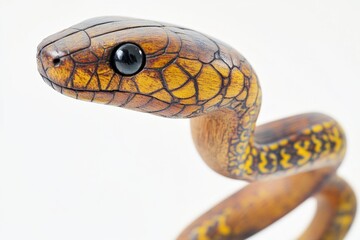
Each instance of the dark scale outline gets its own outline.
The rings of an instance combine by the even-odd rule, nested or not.
[[[155,57],[170,53],[178,55],[161,68],[146,68],[158,72],[164,87],[149,94],[143,94],[139,92],[138,86],[132,78],[137,89],[137,93],[126,92],[128,95],[124,103],[120,104],[121,107],[129,104],[137,94],[149,97],[149,101],[135,108],[140,110],[167,117],[193,117],[205,112],[204,105],[221,94],[222,99],[214,105],[215,109],[220,107],[234,109],[239,120],[239,124],[237,128],[237,135],[228,140],[229,146],[228,155],[229,159],[229,163],[236,162],[234,166],[228,165],[229,175],[235,178],[256,180],[274,173],[262,173],[258,167],[260,152],[264,152],[265,147],[273,143],[265,142],[259,145],[254,144],[253,140],[254,136],[252,130],[255,125],[261,104],[261,89],[258,82],[258,78],[252,67],[240,53],[231,54],[232,48],[228,52],[224,52],[226,59],[222,57],[221,50],[229,46],[225,43],[219,42],[204,34],[196,32],[205,38],[214,43],[217,49],[213,54],[213,59],[209,62],[204,62],[198,59],[194,59],[180,56],[184,46],[182,35],[190,35],[183,32],[177,32],[176,28],[195,32],[190,29],[173,26],[161,25],[167,36],[167,43],[165,47],[148,56]],[[319,154],[315,152],[315,144],[312,140],[313,132],[306,136],[299,133],[293,138],[288,140],[287,146],[280,146],[275,150],[266,150],[266,155],[265,159],[269,159],[269,154],[273,154],[277,157],[276,173],[280,175],[282,170],[286,172],[280,163],[282,150],[291,155],[289,162],[293,165],[292,169],[296,172],[306,170],[310,167],[314,166],[318,160],[327,143],[321,138],[322,133],[328,136],[330,146],[333,152],[336,144],[330,140],[330,130],[323,130],[321,133],[315,134],[321,143],[321,150]],[[211,66],[219,76],[222,81],[221,85],[217,94],[213,97],[204,101],[199,101],[198,77],[203,72],[205,64]],[[175,96],[172,95],[172,91],[179,89],[189,82],[194,80],[196,105],[201,108],[185,116],[181,113],[189,106],[193,104],[186,105],[177,103]],[[164,69],[174,63],[189,77],[187,81],[179,87],[170,91],[163,76]],[[234,68],[238,70],[244,75],[244,83],[242,88],[236,96],[231,98],[226,98],[223,88],[227,90],[233,80],[231,74]],[[243,155],[247,147],[257,150],[258,154],[253,156],[251,150],[249,155],[253,157],[253,162],[250,167],[253,172],[250,177],[244,169],[237,175],[232,174],[232,170],[237,169],[249,159],[246,158],[240,162],[238,157]],[[194,77],[175,61],[180,58],[198,61],[202,65],[199,71]],[[294,145],[306,140],[309,141],[308,151],[312,154],[308,162],[303,165],[298,164],[302,159]],[[219,59],[228,67],[230,71],[228,79],[228,83],[225,87],[224,82],[225,77],[211,64],[215,59]],[[176,52],[168,52],[170,41],[169,32],[175,35],[180,43],[180,49]],[[112,99],[106,104],[111,104],[115,96],[115,92],[123,92],[118,90],[111,91],[105,90],[101,90],[101,86],[97,70],[94,70],[100,91],[94,91],[84,90],[84,91],[93,93],[93,101],[97,92],[102,91],[113,95]],[[168,106],[160,110],[152,111],[147,111],[146,107],[155,99],[164,103]],[[170,103],[156,98],[150,95],[165,89],[172,98]],[[254,80],[258,85],[257,95],[250,106],[248,106],[249,93]],[[103,34],[93,36],[90,40],[90,48],[93,39],[114,32],[142,27],[136,27],[124,28],[114,31],[110,31]],[[49,80],[52,87],[56,90],[62,92],[67,87],[61,87],[51,82],[48,78],[44,77],[44,81]],[[107,48],[103,48],[101,59],[96,62],[96,69],[101,61],[107,56],[106,51],[112,47]],[[169,115],[166,111],[171,107],[179,108],[179,111]],[[274,166],[270,161],[266,161],[265,169],[271,171]],[[240,101],[236,99],[242,93],[247,90],[247,94],[244,100]],[[249,67],[249,78],[242,69],[245,64]],[[73,76],[75,67],[80,66],[74,59],[70,59],[74,62],[72,74],[69,76]],[[241,152],[236,152],[236,146],[242,143],[242,148]],[[107,90],[115,75],[114,73],[106,87]],[[119,89],[123,80],[123,76],[119,76]],[[80,90],[69,89],[76,92],[76,98],[78,98]],[[221,104],[228,99],[233,99],[224,105]],[[239,139],[242,134],[245,136],[245,140]],[[225,60],[231,61],[231,67]],[[149,25],[144,27],[160,27]],[[98,58],[97,54],[90,52],[93,54]],[[235,66],[234,62],[240,63]],[[73,54],[77,51],[75,51],[68,54]],[[333,128],[337,128],[336,124]]]

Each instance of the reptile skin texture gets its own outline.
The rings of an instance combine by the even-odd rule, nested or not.
[[[346,139],[341,126],[331,117],[318,113],[308,113],[287,118],[256,127],[256,122],[260,109],[262,93],[257,76],[252,67],[242,55],[230,46],[214,38],[193,30],[159,22],[122,17],[100,17],[87,20],[46,38],[38,46],[37,60],[39,72],[46,83],[60,93],[81,100],[117,106],[170,118],[190,118],[193,139],[199,154],[209,167],[221,175],[235,179],[249,181],[248,185],[209,210],[184,229],[177,239],[205,240],[214,239],[245,239],[262,230],[291,211],[308,198],[313,197],[317,199],[317,209],[314,219],[299,239],[309,240],[324,239],[343,239],[352,224],[356,210],[356,199],[351,187],[335,173],[344,158],[346,147]],[[123,76],[114,69],[110,59],[116,47],[124,43],[134,43],[142,49],[146,56],[144,68],[134,76]]]

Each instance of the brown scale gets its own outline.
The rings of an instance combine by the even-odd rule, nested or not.
[[[47,38],[38,47],[37,61],[39,71],[45,82],[59,92],[77,99],[113,105],[173,118],[191,118],[192,135],[196,146],[202,158],[213,170],[227,177],[249,181],[250,184],[220,203],[193,222],[179,235],[178,239],[244,239],[260,231],[288,213],[309,197],[315,197],[318,202],[318,208],[314,219],[300,239],[342,239],[350,227],[354,218],[356,209],[356,199],[351,187],[335,173],[344,156],[346,147],[344,132],[337,122],[326,115],[315,113],[302,114],[255,127],[261,104],[261,89],[256,75],[251,66],[241,54],[226,44],[201,33],[192,30],[158,22],[120,17],[102,17],[88,20]],[[146,56],[144,68],[134,76],[123,76],[114,70],[111,61],[112,52],[118,45],[129,42],[136,44],[142,49]]]

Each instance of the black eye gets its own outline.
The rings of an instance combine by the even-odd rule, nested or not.
[[[115,68],[115,70],[123,75],[127,75],[127,76],[136,74],[137,73],[144,67],[145,61],[145,55],[143,51],[140,47],[135,44],[131,43],[126,43],[119,46],[119,47],[114,50],[112,57],[112,63]]]

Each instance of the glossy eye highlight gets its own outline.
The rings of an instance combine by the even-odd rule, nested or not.
[[[126,43],[121,45],[115,49],[112,55],[112,64],[116,71],[125,76],[133,75],[141,71],[145,64],[145,55],[143,51],[140,47],[135,44],[131,43]]]

